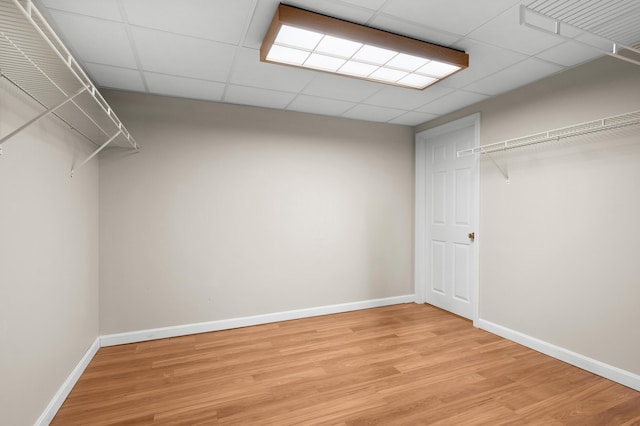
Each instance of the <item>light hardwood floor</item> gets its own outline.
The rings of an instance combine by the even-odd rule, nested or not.
[[[100,349],[59,411],[51,425],[207,425],[224,424],[247,425],[522,425],[640,425],[640,393],[473,327],[469,321],[428,305],[405,304],[340,314],[105,348]]]

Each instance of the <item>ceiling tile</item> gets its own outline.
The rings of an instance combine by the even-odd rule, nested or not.
[[[225,82],[227,79],[236,48],[230,45],[206,40],[172,34],[159,31],[133,27],[132,32],[143,69],[149,71],[180,76]]]
[[[572,41],[568,41],[564,43],[553,47],[536,55],[538,58],[556,63],[565,66],[573,66],[596,58],[604,55],[603,52],[591,47]]]
[[[467,39],[463,39],[454,46],[467,52],[469,56],[469,67],[443,80],[440,84],[449,87],[460,88],[472,83],[491,74],[523,60],[527,58],[525,55],[483,43]]]
[[[304,89],[302,92],[304,94],[335,99],[355,102],[359,102],[370,96],[383,88],[383,84],[370,82],[350,77],[338,76],[323,73],[319,73]]]
[[[453,92],[454,89],[444,86],[439,83],[437,83],[432,86],[427,87],[426,89],[422,91],[422,100],[424,100],[423,105],[425,105],[435,100],[440,98],[449,93]],[[369,102],[368,98],[366,101]]]
[[[519,6],[514,6],[504,13],[498,16],[468,35],[469,38],[481,41],[528,55],[534,55],[539,52],[561,43],[563,39],[559,37],[532,29],[519,23]]]
[[[59,10],[100,18],[117,21],[121,21],[122,19],[117,2],[116,0],[85,0],[81,1],[75,0],[40,0],[39,2],[49,8]]]
[[[353,6],[340,1],[326,0],[322,1],[312,0],[291,0],[286,2],[287,5],[295,6],[301,8],[314,12],[327,15],[332,17],[357,23],[364,24],[372,17],[375,12],[371,9]]]
[[[295,98],[286,109],[316,114],[336,116],[340,115],[350,108],[356,105],[350,102],[336,100],[303,95],[300,95]]]
[[[186,6],[184,1],[166,0],[127,0],[122,2],[130,24],[186,35],[208,39],[231,44],[237,44],[241,41],[246,23],[251,16],[252,0],[217,1],[203,0],[190,0]]]
[[[465,87],[466,90],[491,95],[496,95],[516,88],[532,82],[562,70],[561,66],[538,60],[534,58],[530,58],[515,65],[505,69],[470,85]]]
[[[445,46],[449,46],[453,43],[461,38],[461,35],[451,33],[446,31],[434,29],[426,26],[404,20],[385,14],[380,14],[373,18],[371,22],[371,26],[387,31],[398,34]]]
[[[271,108],[283,109],[294,99],[295,94],[263,89],[233,85],[229,85],[223,101],[232,103],[257,106]]]
[[[145,72],[145,78],[149,88],[149,92],[159,94],[171,96],[205,100],[214,101],[221,101],[224,92],[225,84],[217,82],[207,81],[167,75]]]
[[[342,2],[347,3],[349,3],[358,6],[364,7],[370,9],[377,10],[384,4],[386,0],[342,0]]]
[[[391,123],[396,124],[412,126],[416,126],[431,120],[438,116],[435,114],[431,114],[420,112],[410,111],[388,122]]]
[[[440,115],[455,111],[464,107],[481,101],[489,98],[489,96],[477,93],[469,92],[461,90],[457,90],[438,99],[438,100],[418,109],[420,111]]]
[[[363,120],[381,122],[386,122],[398,117],[406,112],[406,111],[395,109],[369,105],[356,105],[355,107],[347,111],[341,116],[348,118]]]
[[[261,0],[255,3],[257,3],[255,11],[245,37],[244,46],[259,49],[265,36],[277,8],[280,2],[279,0]]]
[[[73,53],[84,61],[129,68],[137,68],[124,24],[90,17],[73,14],[67,12],[51,11],[51,15],[55,22],[56,26],[70,49]]]
[[[449,0],[445,1],[439,0],[389,0],[383,9],[384,12],[420,24],[458,34],[467,34],[486,22],[497,14],[502,12],[515,4],[519,4],[521,0]]]
[[[440,96],[451,90],[446,88],[441,88],[441,86],[434,86],[421,90],[410,89],[390,86],[386,86],[381,90],[363,101],[367,104],[406,110],[407,111],[415,109],[433,100],[435,96]]]
[[[259,50],[239,47],[230,82],[239,85],[258,87],[276,90],[294,92],[298,92],[304,88],[317,74],[315,71],[268,63],[260,62],[259,55]]]
[[[343,19],[466,51],[470,56],[470,67],[420,92],[357,79],[259,62],[258,50],[280,0],[189,0],[181,2],[162,0],[36,0],[77,58],[99,85],[127,90],[150,91],[167,95],[229,102],[394,123],[412,126],[486,98],[526,84],[598,56],[598,52],[582,45],[519,25],[518,9],[522,0],[323,0],[290,0],[288,4]],[[576,33],[580,40],[592,41]]]
[[[85,66],[92,79],[97,86],[117,89],[143,92],[146,91],[139,70],[115,67],[100,64],[86,63],[85,61]]]

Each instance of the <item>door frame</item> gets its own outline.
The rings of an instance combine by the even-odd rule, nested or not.
[[[474,147],[480,146],[480,113],[476,113],[417,133],[415,137],[415,174],[416,178],[415,185],[415,230],[414,297],[415,303],[423,304],[427,302],[427,243],[430,237],[429,228],[422,219],[426,217],[427,209],[426,181],[427,171],[427,156],[426,146],[429,139],[436,136],[473,125],[474,129]],[[473,326],[477,326],[479,311],[479,258],[481,234],[480,230],[479,199],[480,177],[479,170],[479,154],[475,154],[476,158],[476,165],[474,173],[475,182],[474,189],[475,251],[474,255],[475,275],[472,280],[472,292],[473,296],[472,311]]]

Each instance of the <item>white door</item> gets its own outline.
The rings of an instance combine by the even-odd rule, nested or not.
[[[478,161],[476,155],[457,157],[457,151],[479,146],[479,114],[419,133],[416,140],[416,156],[417,160],[416,175],[416,301],[422,303],[426,302],[464,317],[475,320],[477,316],[477,247]]]

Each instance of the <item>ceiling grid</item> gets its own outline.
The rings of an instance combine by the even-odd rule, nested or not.
[[[97,84],[102,87],[221,102],[235,103],[414,126],[444,114],[559,72],[603,55],[603,51],[585,46],[576,41],[538,32],[519,24],[519,6],[541,7],[571,13],[571,3],[587,4],[584,11],[601,18],[599,22],[583,13],[576,17],[608,34],[616,27],[620,38],[633,39],[636,35],[620,27],[639,27],[637,1],[553,0],[450,0],[446,2],[431,0],[327,0],[320,2],[309,0],[293,0],[284,2],[289,5],[464,51],[470,55],[468,68],[414,95],[415,90],[356,80],[350,77],[334,77],[321,72],[259,62],[259,49],[279,0],[250,0],[222,1],[188,0],[177,2],[169,0],[103,0],[97,1],[37,0],[52,25]],[[606,8],[600,7],[600,3],[614,6]],[[397,104],[405,96],[408,102]]]

